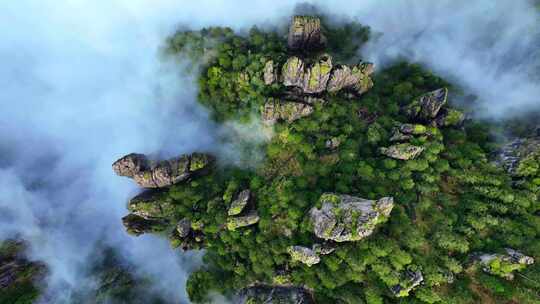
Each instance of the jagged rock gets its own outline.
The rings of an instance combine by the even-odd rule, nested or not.
[[[419,124],[410,124],[406,123],[408,124],[402,124],[398,127],[394,129],[392,136],[390,139],[391,142],[398,142],[407,141],[413,138],[414,136],[412,135],[422,135],[427,133],[427,127],[423,125]]]
[[[327,88],[328,92],[335,92],[345,88],[353,88],[357,94],[363,94],[373,86],[373,83],[370,76],[373,72],[373,64],[369,63],[362,63],[355,66],[352,69],[348,66],[343,65],[338,67],[334,69],[329,80]]]
[[[209,155],[200,153],[194,153],[190,155],[185,155],[167,160],[156,162],[149,161],[145,155],[133,153],[125,156],[113,163],[113,169],[118,175],[123,176],[132,177],[139,186],[146,188],[158,188],[167,187],[190,178],[195,173],[201,171],[210,165],[213,161],[213,157]]]
[[[523,138],[517,139],[503,146],[497,154],[496,163],[504,168],[509,174],[514,175],[519,174],[520,165],[523,161],[528,160],[536,155],[540,155],[540,136],[535,138]]]
[[[332,58],[328,55],[323,55],[319,60],[308,68],[304,76],[303,92],[309,94],[314,93],[318,93],[322,92],[326,89],[328,81],[330,77],[330,73],[332,69]]]
[[[264,72],[263,76],[264,78],[264,82],[266,85],[270,85],[274,83],[277,79],[276,73],[274,68],[274,64],[273,60],[268,60],[270,61],[267,61],[264,68]]]
[[[134,214],[129,214],[121,219],[128,233],[138,236],[144,233],[153,232],[157,232],[165,230],[168,226],[169,223],[168,220],[161,218],[147,218]]]
[[[276,99],[269,98],[263,107],[261,116],[264,124],[268,125],[272,125],[279,120],[283,120],[290,123],[303,117],[309,116],[314,111],[313,106],[304,103],[287,101],[282,102]]]
[[[294,16],[291,24],[289,28],[288,41],[288,47],[292,50],[300,50],[304,51],[316,49],[323,47],[326,43],[326,39],[322,33],[320,19],[312,16]]]
[[[237,215],[241,213],[248,203],[250,199],[251,195],[251,190],[247,189],[240,192],[235,200],[232,202],[228,211],[228,215],[231,216]]]
[[[227,229],[230,230],[235,230],[238,228],[249,226],[255,224],[260,220],[259,216],[255,213],[253,213],[248,215],[237,217],[229,217],[227,223]]]
[[[527,256],[520,252],[510,248],[506,248],[506,254],[482,254],[477,257],[477,259],[483,267],[482,266],[482,270],[487,273],[500,276],[511,281],[514,277],[513,271],[517,271],[522,270],[528,265],[532,265],[534,262],[534,258]]]
[[[150,162],[144,154],[131,153],[121,158],[115,162],[112,166],[115,173],[120,176],[133,177],[139,172],[147,170],[150,166]]]
[[[327,148],[333,150],[337,148],[338,148],[341,143],[341,142],[338,137],[333,137],[327,140],[326,139],[325,146]]]
[[[435,120],[435,125],[440,128],[445,127],[458,126],[462,124],[465,119],[465,115],[461,112],[455,109],[443,108],[438,115]]]
[[[385,155],[392,158],[402,160],[407,160],[414,159],[424,151],[424,147],[417,146],[407,143],[403,143],[401,144],[397,144],[384,149],[384,147],[380,149],[380,152]]]
[[[447,88],[441,88],[425,94],[416,99],[408,105],[405,109],[405,113],[412,119],[416,119],[420,120],[429,121],[437,117],[442,106],[446,104],[447,100],[448,90]]]
[[[293,56],[288,59],[283,66],[282,69],[283,85],[288,86],[303,87],[305,74],[304,67],[304,62],[300,58]]]
[[[317,253],[313,250],[309,248],[301,246],[290,246],[288,249],[288,253],[290,254],[293,261],[298,261],[310,266],[317,264],[320,262],[320,258]]]
[[[168,201],[162,192],[153,189],[151,190],[146,190],[131,199],[128,204],[128,210],[132,213],[144,217],[165,217],[172,216],[174,212],[174,207],[169,200]]]
[[[178,237],[183,238],[187,237],[191,231],[191,221],[189,220],[190,219],[184,218],[178,222],[176,226],[176,231],[178,235]]]
[[[410,291],[419,285],[423,282],[423,275],[419,270],[415,271],[407,270],[401,275],[404,276],[403,280],[398,284],[391,288],[391,292],[397,297],[404,297],[408,296]]]
[[[313,251],[315,251],[315,253],[322,255],[327,255],[335,251],[336,248],[334,246],[324,243],[326,244],[314,244],[312,248]]]
[[[310,218],[314,228],[314,232],[317,237],[327,240],[332,240],[337,242],[354,241],[360,240],[372,234],[376,226],[387,219],[394,205],[392,197],[385,197],[375,201],[347,195],[327,194],[321,196],[320,200],[321,208],[313,207],[310,211]]]
[[[299,287],[268,286],[259,285],[257,286],[253,286],[245,289],[240,292],[236,304],[314,304],[313,296],[306,289]]]

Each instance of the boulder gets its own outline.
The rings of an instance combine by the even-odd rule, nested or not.
[[[403,143],[399,144],[393,145],[387,148],[380,148],[380,152],[385,155],[392,158],[402,160],[407,160],[414,159],[424,151],[424,147],[417,146],[407,143]]]
[[[273,60],[268,60],[265,65],[263,74],[264,82],[266,85],[270,85],[274,83],[277,79],[276,73],[274,68],[274,64]]]
[[[138,236],[144,233],[149,233],[162,231],[166,230],[169,224],[168,220],[161,218],[147,218],[134,214],[129,214],[121,219],[128,233]]]
[[[330,73],[332,69],[332,58],[328,55],[323,55],[319,60],[308,68],[304,76],[303,92],[309,94],[316,93],[320,93],[326,90],[327,84],[330,77]]]
[[[387,219],[394,205],[392,197],[385,197],[375,201],[347,195],[340,195],[328,193],[322,195],[319,202],[321,206],[320,208],[314,207],[310,210],[310,218],[316,236],[325,240],[332,240],[337,242],[354,241],[360,240],[372,234],[376,226]]]
[[[146,188],[160,188],[167,187],[190,178],[193,174],[197,173],[210,166],[214,159],[212,156],[200,153],[194,153],[190,155],[184,155],[167,160],[156,162],[150,161],[142,154],[136,154],[132,153],[116,161],[113,165],[113,169],[117,175],[131,177],[140,186]]]
[[[140,216],[149,218],[152,217],[168,217],[174,215],[174,207],[169,200],[167,200],[163,193],[154,189],[146,190],[131,199],[128,204],[128,210],[132,213]]]
[[[231,204],[228,211],[228,215],[231,216],[237,215],[241,213],[244,209],[248,203],[251,197],[251,190],[247,189],[240,192],[237,197]]]
[[[325,243],[323,244],[315,244],[312,246],[312,250],[316,252],[315,253],[322,255],[326,255],[330,254],[336,250],[335,246]]]
[[[326,39],[321,30],[321,23],[319,18],[311,16],[294,16],[289,28],[288,41],[288,45],[289,49],[294,50],[307,51],[322,48],[326,43]]]
[[[412,101],[405,109],[405,113],[412,119],[426,121],[430,121],[437,117],[441,108],[447,103],[448,89],[446,88],[441,88],[425,94]]]
[[[482,254],[477,256],[477,259],[482,266],[482,270],[487,273],[488,273],[502,277],[508,280],[512,280],[514,276],[513,272],[523,270],[526,266],[534,263],[534,258],[527,256],[520,252],[510,248],[505,248],[506,254]]]
[[[290,123],[303,117],[309,116],[314,110],[313,106],[305,103],[289,101],[282,101],[273,98],[269,98],[263,107],[261,116],[263,123],[267,125],[271,125],[275,124],[278,120],[282,120]]]
[[[303,87],[304,83],[305,71],[304,62],[299,58],[295,56],[288,58],[284,65],[283,64],[282,70],[283,84],[286,86]]]
[[[189,220],[190,219],[184,218],[178,222],[176,226],[176,231],[178,235],[178,237],[183,238],[187,237],[191,231],[191,221]]]
[[[373,83],[370,76],[373,72],[373,64],[369,63],[361,63],[357,65],[352,67],[352,70],[349,66],[343,65],[338,67],[333,70],[329,81],[327,87],[328,92],[336,92],[343,89],[354,89],[359,95],[364,93],[372,87]]]
[[[309,248],[301,246],[290,246],[288,249],[288,253],[290,254],[293,261],[298,261],[310,266],[317,264],[320,262],[320,258],[318,254],[313,250]]]
[[[396,285],[391,288],[391,292],[397,297],[405,297],[409,295],[409,292],[422,283],[424,279],[422,274],[420,270],[414,271],[410,270],[406,270],[401,276],[402,278],[399,284]]]
[[[259,285],[255,286],[252,286],[242,290],[239,294],[236,303],[239,304],[315,304],[313,297],[309,291],[301,287],[287,286],[288,287],[280,286],[274,286]]]
[[[465,119],[465,115],[460,111],[453,109],[447,108],[443,108],[438,115],[435,120],[435,125],[440,128],[444,127],[461,126]]]
[[[227,223],[227,229],[230,230],[234,231],[238,228],[244,227],[256,224],[259,220],[259,216],[255,213],[251,213],[251,214],[243,216],[237,217],[229,217]]]
[[[115,173],[120,176],[133,177],[139,172],[147,170],[150,166],[150,162],[144,154],[131,153],[121,158],[113,163],[112,167]]]

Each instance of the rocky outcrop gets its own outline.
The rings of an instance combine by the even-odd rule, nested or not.
[[[408,160],[413,159],[420,155],[424,151],[425,147],[416,146],[409,143],[400,143],[402,144],[398,144],[385,148],[380,148],[380,152],[385,155],[392,158],[402,160]]]
[[[260,218],[255,212],[253,212],[249,214],[244,216],[234,217],[229,217],[227,221],[227,229],[233,231],[239,228],[257,224]]]
[[[401,274],[402,279],[401,279],[399,284],[396,285],[391,288],[391,292],[397,297],[404,297],[408,296],[410,291],[411,291],[422,283],[424,279],[422,273],[418,270],[414,271],[410,270],[406,270],[405,272]]]
[[[332,58],[328,55],[322,55],[319,60],[308,68],[304,76],[303,92],[307,94],[320,93],[326,90],[327,84],[330,77],[330,73],[332,69]]]
[[[448,92],[447,88],[441,88],[427,93],[412,101],[405,109],[405,113],[412,119],[420,120],[425,121],[430,121],[436,118],[441,108],[446,104]]]
[[[169,224],[168,220],[161,218],[157,218],[143,217],[139,215],[133,214],[129,214],[121,219],[128,233],[138,236],[144,233],[160,232],[166,230]]]
[[[392,197],[385,197],[375,201],[347,195],[327,194],[322,195],[319,202],[321,206],[320,208],[314,207],[310,210],[310,217],[316,237],[326,240],[332,240],[337,242],[354,241],[360,240],[372,234],[376,226],[387,219],[394,205]]]
[[[163,218],[171,216],[174,214],[174,207],[172,203],[166,197],[161,191],[153,189],[149,189],[151,190],[146,190],[132,198],[129,202],[127,207],[130,212],[134,214],[138,215],[142,217],[152,217],[156,218],[161,217]]]
[[[145,155],[141,154],[132,153],[121,158],[112,165],[113,169],[117,175],[133,178],[138,185],[145,188],[158,188],[167,187],[182,181],[186,180],[195,174],[203,171],[213,163],[214,158],[210,155],[199,153],[194,153],[190,155],[185,155],[167,160],[155,162],[148,159]]]
[[[444,127],[458,126],[462,125],[465,119],[465,115],[461,112],[457,110],[449,108],[443,108],[435,119],[434,121],[436,126],[441,128]]]
[[[187,237],[191,231],[191,222],[189,219],[185,218],[184,218],[178,222],[176,226],[176,232],[178,235],[178,237],[183,238]]]
[[[407,124],[402,124],[395,128],[394,127],[392,138],[391,136],[390,141],[395,142],[397,142],[408,141],[414,137],[414,135],[423,135],[427,133],[427,127],[423,125],[419,124],[413,124],[405,123]]]
[[[313,113],[314,109],[312,105],[306,103],[289,101],[282,101],[273,98],[269,98],[263,107],[261,117],[264,124],[268,125],[272,125],[281,120],[290,123],[303,117],[309,116]]]
[[[326,44],[326,39],[321,30],[321,23],[319,18],[311,16],[294,16],[289,28],[288,41],[288,45],[289,49],[294,50],[307,51],[319,49]]]
[[[520,170],[518,170],[521,164],[526,160],[532,160],[533,157],[537,155],[540,157],[540,136],[533,138],[523,138],[517,139],[503,146],[499,151],[496,158],[496,163],[504,168],[509,174],[514,175],[518,175]]]
[[[315,304],[313,297],[309,291],[303,288],[291,286],[291,287],[258,285],[257,286],[253,286],[243,289],[239,294],[236,303],[239,304]]]
[[[358,95],[365,93],[373,86],[373,82],[370,77],[373,72],[373,63],[361,63],[351,68],[349,66],[341,65],[333,70],[329,81],[327,87],[328,92],[336,92],[343,89],[353,89]]]
[[[276,70],[275,72],[274,64],[273,60],[268,60],[265,65],[263,74],[264,82],[266,85],[270,85],[274,83],[277,79]]]
[[[304,64],[303,60],[297,57],[293,56],[293,57],[288,58],[284,65],[283,64],[282,70],[283,84],[286,86],[291,86],[298,87],[302,88],[304,84],[305,70]]]
[[[298,261],[307,265],[310,266],[317,264],[320,262],[320,258],[318,254],[313,250],[311,248],[300,246],[290,246],[288,249],[288,253],[290,254],[293,261]]]
[[[509,280],[513,280],[514,276],[513,272],[516,271],[522,270],[528,265],[532,265],[534,262],[534,258],[527,256],[520,252],[510,248],[506,248],[506,254],[484,254],[478,255],[477,260],[482,265],[482,269],[484,272],[499,276]]]
[[[248,204],[251,197],[251,190],[247,189],[240,192],[237,197],[231,204],[228,210],[228,215],[231,216],[237,215],[241,213],[247,205]]]

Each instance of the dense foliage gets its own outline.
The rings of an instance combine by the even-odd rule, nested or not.
[[[425,147],[425,151],[416,159],[405,161],[388,158],[379,152],[379,148],[389,146],[389,139],[396,124],[409,122],[400,109],[422,94],[444,86],[451,88],[450,84],[420,66],[403,62],[376,73],[373,88],[366,94],[351,100],[346,92],[325,95],[326,104],[317,106],[313,114],[291,123],[279,122],[274,126],[275,135],[265,146],[265,159],[255,170],[221,166],[210,174],[170,188],[166,196],[176,207],[175,220],[187,218],[204,234],[205,266],[191,275],[187,288],[192,302],[209,301],[208,292],[213,291],[229,295],[253,283],[298,285],[313,290],[317,303],[539,303],[540,267],[536,264],[526,268],[512,281],[482,271],[472,263],[470,255],[476,252],[500,252],[507,246],[540,258],[540,224],[538,198],[540,179],[539,159],[533,157],[519,171],[521,182],[517,182],[489,160],[492,147],[487,124],[469,121],[459,128],[428,127],[426,134],[413,139],[413,144]],[[278,84],[266,86],[262,79],[264,63],[269,60],[282,64],[288,56],[285,39],[273,32],[268,33],[254,28],[244,37],[226,28],[211,28],[197,32],[179,32],[169,40],[169,52],[205,62],[199,80],[199,102],[206,106],[217,121],[236,120],[245,122],[256,118],[267,97],[280,95],[285,89]],[[324,192],[342,193],[373,199],[393,195],[396,204],[388,221],[379,227],[373,235],[361,241],[340,243],[335,252],[321,257],[322,262],[311,267],[291,260],[286,248],[292,245],[311,246],[315,241],[306,214]],[[232,231],[225,229],[228,208],[235,194],[247,187],[254,193],[256,210],[261,219],[258,224]],[[342,62],[353,59],[359,45],[341,44],[334,41],[364,42],[368,31],[356,23],[340,28],[327,27],[330,52]],[[388,289],[401,282],[401,273],[407,269],[421,269],[425,281],[406,298],[395,298]],[[336,137],[341,144],[334,151],[326,148],[326,140]]]

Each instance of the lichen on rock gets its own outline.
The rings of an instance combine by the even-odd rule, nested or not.
[[[230,230],[235,230],[239,228],[248,226],[256,224],[259,220],[260,218],[256,213],[252,213],[244,216],[234,217],[229,217],[227,221],[227,229]]]
[[[477,257],[477,259],[480,263],[484,272],[499,276],[504,278],[511,281],[514,277],[514,271],[518,271],[523,270],[526,266],[534,264],[534,258],[533,258],[511,248],[505,248],[506,254],[482,254]]]
[[[405,109],[405,113],[412,119],[422,120],[426,121],[430,121],[435,118],[436,118],[440,110],[447,102],[448,90],[447,88],[441,88],[422,95],[416,99],[411,102]]]
[[[392,197],[385,197],[375,201],[347,195],[327,194],[320,197],[320,208],[314,207],[310,211],[310,219],[316,236],[325,240],[332,240],[337,242],[354,241],[360,240],[372,234],[376,226],[387,219],[394,205]]]
[[[307,265],[310,266],[317,264],[320,262],[320,258],[318,254],[313,250],[311,248],[300,246],[290,246],[288,249],[288,253],[290,254],[293,261],[298,261]]]
[[[398,144],[385,148],[380,148],[380,152],[385,155],[392,158],[402,160],[408,160],[413,159],[420,155],[424,151],[425,147],[416,146],[409,143],[400,143],[402,144]]]
[[[314,109],[312,105],[304,103],[299,102],[287,101],[282,101],[273,98],[269,98],[262,108],[262,113],[261,117],[264,124],[269,125],[274,125],[277,121],[282,120],[290,123],[303,117],[308,116],[313,113]]]
[[[315,93],[320,93],[326,90],[327,84],[330,77],[330,73],[332,69],[332,60],[329,55],[325,54],[318,60],[312,65],[308,68],[304,76],[303,92],[308,94]]]
[[[237,197],[231,204],[228,210],[228,215],[231,216],[237,215],[241,213],[247,205],[251,197],[251,190],[247,189],[240,192]]]

